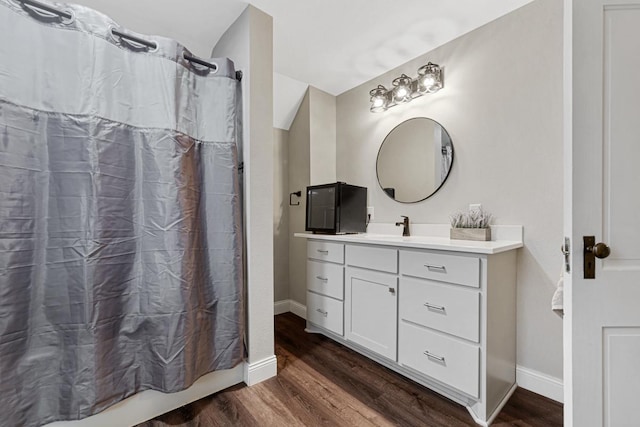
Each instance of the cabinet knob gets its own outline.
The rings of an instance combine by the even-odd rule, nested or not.
[[[389,293],[393,294],[394,296],[396,292],[395,288],[388,288]]]

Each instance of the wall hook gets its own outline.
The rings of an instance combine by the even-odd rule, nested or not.
[[[289,204],[291,206],[296,206],[300,205],[300,203],[299,201],[295,203],[292,202],[292,196],[302,197],[301,196],[301,191],[296,191],[298,192],[294,192],[290,193],[290,197]]]

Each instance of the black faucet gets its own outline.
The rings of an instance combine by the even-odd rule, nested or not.
[[[405,219],[401,222],[396,222],[396,226],[403,226],[403,236],[410,236],[409,221],[409,217],[407,216],[401,216]]]

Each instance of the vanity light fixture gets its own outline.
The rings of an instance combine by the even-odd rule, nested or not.
[[[405,74],[402,74],[399,78],[394,79],[392,83],[394,87],[393,92],[393,100],[396,104],[408,102],[411,100],[411,96],[412,88],[411,89],[412,79]]]
[[[379,85],[370,91],[370,112],[382,112],[395,105],[408,102],[415,98],[427,93],[434,93],[443,88],[443,69],[438,65],[430,62],[418,68],[418,76],[413,79],[404,74],[392,81],[393,89],[388,91],[383,85]]]
[[[378,84],[378,87],[370,91],[371,100],[371,104],[370,111],[373,112],[382,112],[387,109],[388,99],[387,95],[388,91],[384,86]]]
[[[442,76],[442,72],[441,68],[437,65],[430,62],[428,64],[423,66],[418,69],[418,91],[421,93],[433,93],[438,91],[443,87]]]

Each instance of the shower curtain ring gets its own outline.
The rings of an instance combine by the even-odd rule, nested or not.
[[[75,16],[72,10],[61,10],[42,2],[34,0],[16,0],[21,4],[23,8],[27,9],[41,18],[48,19],[60,18],[63,24],[70,24],[75,20]]]
[[[184,53],[183,51],[183,58],[188,61],[205,67],[209,68],[211,72],[215,73],[218,69],[218,65],[215,63],[206,61],[190,54],[185,51]]]
[[[129,44],[135,48],[139,48],[141,49],[145,48],[149,49],[153,51],[157,50],[158,46],[157,42],[153,41],[146,40],[140,37],[130,34],[121,31],[112,26],[109,29],[111,36],[115,39],[119,38]]]

